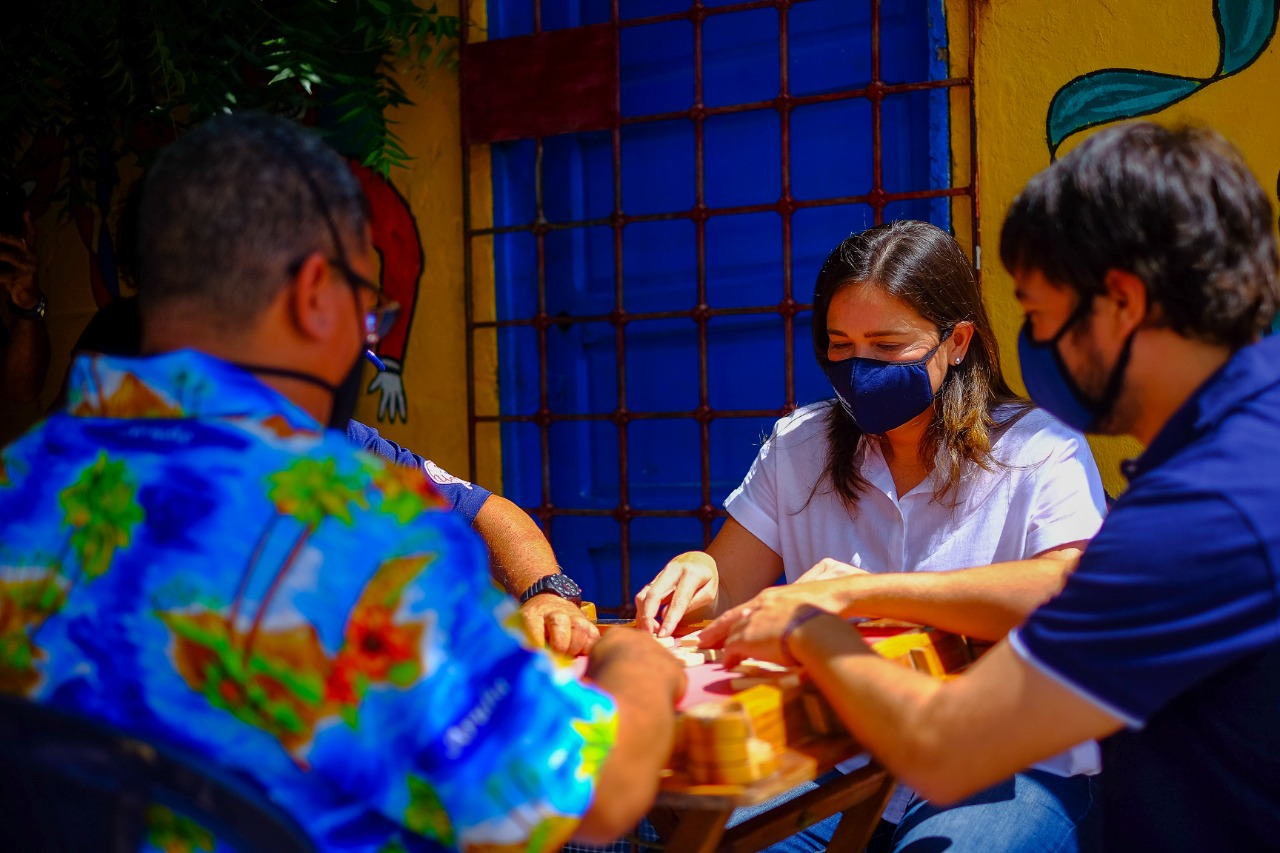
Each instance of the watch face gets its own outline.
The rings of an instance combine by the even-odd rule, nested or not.
[[[579,586],[571,579],[562,574],[556,574],[546,577],[547,586],[568,599],[575,599],[580,600],[582,592]]]

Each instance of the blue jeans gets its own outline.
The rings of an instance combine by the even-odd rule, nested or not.
[[[1085,853],[1102,849],[1099,776],[1062,777],[1039,770],[1028,770],[949,807],[936,806],[915,795],[885,849],[900,853],[1036,853]],[[841,816],[835,815],[767,849],[771,853],[814,853],[826,849]],[[775,800],[736,812],[729,825],[735,825],[779,802]],[[787,800],[823,783],[829,776],[786,793]]]

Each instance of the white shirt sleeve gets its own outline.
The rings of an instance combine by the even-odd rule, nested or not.
[[[777,554],[782,554],[780,531],[777,519],[778,510],[777,451],[779,421],[774,427],[773,433],[761,448],[741,485],[726,498],[724,505],[731,517]]]
[[[1101,479],[1090,448],[1083,435],[1068,428],[1056,420],[1037,412],[1028,417],[1041,415],[1050,423],[1042,429],[1041,435],[1052,442],[1052,449],[1041,461],[1032,463],[1039,468],[1034,478],[1036,485],[1027,531],[1026,555],[1033,556],[1071,542],[1091,539],[1100,528],[1106,505]]]

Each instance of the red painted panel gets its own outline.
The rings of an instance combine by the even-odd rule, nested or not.
[[[461,58],[462,122],[464,140],[469,143],[483,143],[612,128],[619,122],[618,87],[616,83],[618,46],[617,31],[611,23],[463,45]]]

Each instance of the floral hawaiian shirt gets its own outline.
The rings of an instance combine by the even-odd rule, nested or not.
[[[252,777],[327,850],[547,850],[561,846],[589,805],[599,767],[615,742],[617,711],[608,696],[578,681],[567,664],[531,647],[513,601],[490,582],[484,546],[414,470],[398,468],[355,449],[245,371],[194,351],[144,358],[82,357],[74,366],[67,406],[0,454],[0,690],[95,716],[137,734],[169,740]],[[149,842],[159,850],[215,849],[218,841],[184,816],[156,809]]]

